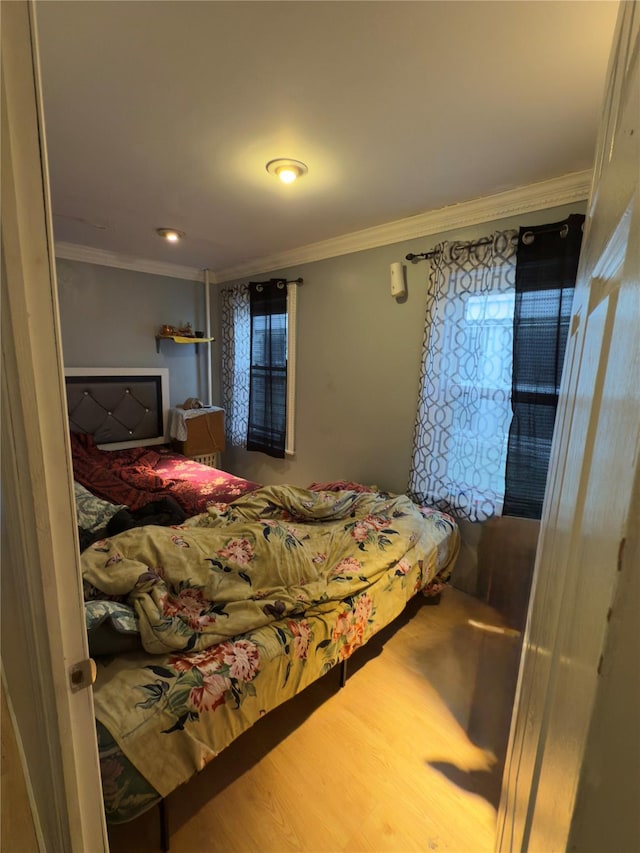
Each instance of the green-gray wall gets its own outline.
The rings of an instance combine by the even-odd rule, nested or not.
[[[189,396],[206,397],[206,345],[199,345],[197,354],[195,345],[178,345],[170,341],[162,341],[157,353],[155,336],[162,324],[183,325],[190,321],[193,329],[205,330],[205,297],[202,283],[74,261],[58,259],[56,263],[64,361],[66,367],[127,367],[168,368],[170,372],[170,405],[180,404]]]

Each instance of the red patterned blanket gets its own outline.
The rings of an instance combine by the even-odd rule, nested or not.
[[[260,484],[240,478],[228,473],[196,462],[165,448],[154,449],[142,447],[118,451],[99,450],[90,434],[71,433],[74,478],[98,497],[136,510],[161,497],[172,496],[190,517],[203,512],[210,503],[227,503],[258,488]]]

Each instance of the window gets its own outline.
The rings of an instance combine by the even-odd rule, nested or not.
[[[418,407],[408,491],[415,500],[437,506],[474,522],[502,514],[540,518],[556,412],[584,219],[583,215],[573,215],[563,222],[494,234],[475,243],[444,243],[435,248],[430,276]]]
[[[513,319],[515,291],[491,294],[467,295],[462,296],[464,321],[458,328],[449,330],[452,338],[447,345],[468,355],[462,361],[458,375],[452,379],[447,390],[452,402],[456,399],[457,421],[454,440],[450,444],[448,466],[454,479],[461,483],[469,479],[467,472],[476,469],[476,488],[472,500],[479,501],[486,494],[494,494],[497,511],[501,509],[505,486],[504,474],[507,454],[507,431],[511,418],[508,403],[512,378]]]
[[[583,215],[572,215],[564,223],[521,230],[518,249],[514,314],[513,380],[511,393],[513,414],[509,435],[506,469],[506,492],[504,514],[533,518],[541,517],[565,352],[566,348],[582,234]]]
[[[442,244],[437,248],[430,272],[418,409],[408,492],[418,502],[433,505],[471,520],[482,520],[501,512],[504,495],[504,477],[508,432],[511,415],[510,399],[513,326],[513,307],[515,295],[515,232],[499,232],[479,244]]]
[[[296,285],[279,278],[266,282],[258,282],[223,291],[221,304],[222,314],[222,397],[226,414],[227,440],[230,446],[241,446],[277,457],[294,452],[295,376],[295,334],[297,298]]]
[[[253,283],[249,286],[251,327],[250,386],[247,449],[261,451],[275,457],[284,457],[286,436],[287,370],[287,294],[285,281],[272,284]]]

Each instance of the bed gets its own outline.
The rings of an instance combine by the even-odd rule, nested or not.
[[[124,505],[133,510],[141,509],[147,503],[169,495],[176,500],[189,516],[204,512],[210,503],[229,502],[258,488],[259,484],[203,464],[173,451],[170,446],[153,448],[145,447],[111,451],[99,448],[90,434],[71,433],[71,442],[74,479],[97,496],[112,503]]]
[[[168,497],[176,500],[188,517],[204,511],[209,503],[228,502],[257,488],[258,484],[190,459],[172,449],[167,431],[169,411],[168,398],[168,371],[164,369],[69,368],[65,372],[65,377],[74,479],[99,498],[138,511],[147,504]]]
[[[346,482],[311,484],[310,488],[260,485],[246,482],[245,492],[231,500],[205,500],[205,507],[174,525],[145,524],[93,541],[81,554],[89,644],[98,668],[94,697],[106,817],[111,823],[132,820],[184,784],[259,719],[338,665],[344,668],[353,653],[400,614],[414,594],[436,597],[448,581],[459,546],[458,527],[449,516],[432,508],[418,507],[409,498]],[[125,448],[138,462],[148,450]],[[111,512],[117,505],[99,497]]]

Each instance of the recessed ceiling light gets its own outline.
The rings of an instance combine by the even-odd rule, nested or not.
[[[269,161],[266,165],[266,169],[268,173],[276,176],[284,183],[291,183],[308,172],[308,167],[300,161],[289,159],[280,158]]]
[[[168,228],[157,228],[156,231],[157,234],[169,242],[176,243],[185,236],[185,233],[176,229]]]

